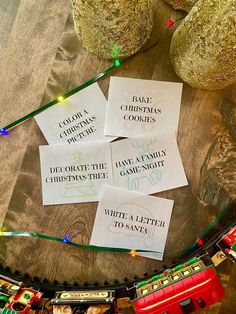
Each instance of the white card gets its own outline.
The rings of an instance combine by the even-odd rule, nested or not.
[[[90,142],[86,143],[83,143],[71,145],[58,145],[40,146],[41,175],[42,179],[43,205],[57,204],[76,203],[98,201],[100,191],[102,184],[108,184],[112,185],[112,173],[111,158],[110,143],[104,142]]]
[[[174,130],[168,130],[156,136],[156,132],[145,134],[132,138],[130,138],[111,143],[113,168],[113,181],[115,186],[133,191],[138,191],[144,193],[150,194],[183,186],[188,184],[182,163],[177,144]]]
[[[51,107],[34,117],[49,144],[76,144],[82,141],[98,141],[105,140],[110,141],[115,138],[104,136],[104,125],[107,102],[98,84],[94,82],[94,84],[67,98],[63,101]]]
[[[141,134],[153,131],[160,131],[165,129],[172,128],[177,131],[179,118],[182,90],[183,83],[178,83],[159,81],[134,79],[119,77],[111,77],[109,89],[108,104],[105,123],[105,134],[108,135],[126,137],[132,137]]]
[[[112,247],[152,251],[159,253],[136,253],[139,255],[146,257],[162,260],[173,206],[173,201],[162,198],[150,196],[143,194],[105,185],[101,191],[100,197],[90,243],[92,245],[107,247]]]

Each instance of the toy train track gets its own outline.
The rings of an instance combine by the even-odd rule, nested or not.
[[[65,282],[61,284],[55,281],[51,283],[46,279],[41,280],[36,277],[32,278],[27,274],[21,275],[17,272],[12,273],[9,268],[0,267],[0,314],[26,314],[31,307],[37,309],[37,304],[39,304],[43,293],[45,297],[52,299],[51,302],[54,306],[65,305],[75,308],[79,307],[87,311],[89,304],[97,305],[102,304],[107,306],[106,313],[117,314],[117,300],[121,300],[125,297],[133,300],[133,304],[137,314],[193,313],[222,299],[224,295],[223,287],[217,274],[215,267],[220,262],[227,258],[236,263],[236,204],[234,203],[222,212],[216,220],[206,232],[179,256],[178,262],[174,262],[170,265],[165,266],[162,271],[154,275],[146,274],[139,278],[127,279],[120,283],[118,282],[111,283],[105,282],[102,286],[97,283],[92,285],[85,283],[82,286],[77,283],[71,284]],[[8,304],[1,312],[1,302]]]
[[[115,279],[113,283],[105,281],[102,285],[96,282],[92,284],[85,282],[81,284],[77,282],[71,283],[65,282],[61,283],[57,281],[51,282],[46,278],[38,278],[37,276],[31,277],[28,273],[22,274],[18,271],[11,271],[10,267],[0,265],[0,273],[8,277],[14,278],[18,281],[24,281],[28,286],[33,286],[38,289],[42,289],[50,294],[56,291],[66,289],[70,290],[71,289],[80,288],[84,289],[101,288],[122,289],[128,286],[130,287],[136,283],[141,280],[145,280],[152,276],[153,274],[146,273],[140,276],[136,276],[133,278],[125,278],[123,282],[119,282]],[[194,257],[202,255],[207,252],[212,256],[215,251],[215,247],[220,238],[232,228],[232,226],[236,224],[236,203],[232,203],[226,208],[225,212],[217,222],[217,223],[213,228],[208,231],[206,235],[200,239],[201,243],[196,241],[194,246],[185,252],[179,254],[178,261],[174,261],[170,264],[165,265],[160,271],[161,272],[167,268],[171,268],[176,266],[181,263]]]

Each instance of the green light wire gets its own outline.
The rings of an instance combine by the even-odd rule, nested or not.
[[[13,122],[0,129],[3,132],[10,129],[36,115],[54,105],[60,102],[60,98],[63,100],[72,95],[78,92],[99,80],[99,79],[107,74],[117,67],[121,66],[122,62],[126,61],[131,57],[128,57],[121,62],[118,58],[121,51],[120,47],[116,44],[113,44],[112,51],[112,56],[114,60],[114,65],[109,68],[105,70],[96,76],[79,86],[63,95],[62,95],[56,99],[55,99],[39,108],[33,111]],[[182,21],[182,17],[181,17],[174,22],[176,23]],[[149,49],[156,45],[159,40],[151,46],[146,49]],[[163,32],[163,33],[170,28],[171,27],[166,27]],[[1,136],[1,131],[0,134]]]
[[[59,96],[63,98],[63,100],[72,95],[80,91],[94,83],[107,74],[113,70],[121,65],[121,61],[117,59],[116,59],[111,67],[105,70],[96,76],[87,81],[81,85],[64,94],[64,95]],[[57,98],[37,109],[11,123],[0,129],[4,130],[8,130],[12,128],[30,118],[33,117],[43,111],[56,104],[60,102],[61,101]]]
[[[212,223],[199,235],[198,239],[204,238],[208,232],[214,228],[214,227],[227,212],[232,206],[233,205],[229,205],[222,209],[222,211],[220,213]],[[199,244],[195,241],[187,247],[180,252],[182,253],[186,253],[193,248]]]
[[[81,249],[88,249],[96,251],[103,251],[114,252],[129,253],[135,255],[137,254],[135,253],[162,253],[157,251],[139,250],[132,249],[132,250],[124,248],[104,247],[99,246],[87,245],[80,244],[70,241],[68,241],[64,239],[58,237],[50,236],[42,234],[27,232],[10,232],[0,231],[0,237],[30,237],[43,239],[50,240],[56,242],[67,244],[74,247]]]
[[[88,249],[97,251],[114,252],[130,253],[133,257],[134,256],[138,253],[162,253],[157,251],[139,250],[131,249],[133,250],[123,248],[107,247],[88,245],[79,244],[74,242],[65,240],[66,236],[64,239],[58,237],[50,236],[42,234],[27,232],[7,232],[2,230],[2,232],[0,229],[0,237],[30,237],[44,239],[53,241],[70,245],[71,246],[81,249]],[[199,235],[199,239],[203,238],[220,220],[228,211],[228,210],[232,208],[233,205],[231,204],[222,209],[222,210],[215,220]],[[198,244],[197,243],[196,241],[181,251],[180,254],[186,253],[187,252]]]

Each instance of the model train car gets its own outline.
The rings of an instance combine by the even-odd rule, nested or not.
[[[115,290],[84,290],[82,291],[65,291],[57,292],[55,298],[51,299],[51,303],[54,307],[54,313],[56,313],[56,306],[68,305],[73,313],[92,313],[91,308],[95,309],[101,309],[95,313],[116,313],[116,307]]]
[[[0,275],[0,314],[26,314],[30,310],[33,303],[35,305],[40,302],[43,294],[37,291],[30,288],[25,288],[23,282],[18,282],[7,277]]]
[[[8,277],[1,275],[0,276],[0,310],[4,308],[6,304],[10,302],[10,298],[14,295],[16,295],[23,285],[23,283],[21,282],[16,281]]]
[[[229,232],[225,234],[217,244],[226,255],[234,262],[236,262],[236,225],[232,228],[231,228]]]
[[[26,288],[22,288],[10,301],[4,308],[1,313],[2,314],[26,314],[30,310],[33,303],[39,303],[41,299],[42,295],[43,294],[39,292],[32,289]]]
[[[168,270],[161,274],[153,277],[150,280],[141,282],[136,286],[136,298],[133,302],[135,309],[138,314],[186,314],[195,312],[213,304],[221,300],[224,296],[224,291],[214,266],[211,264],[206,263],[200,258],[193,258],[184,264]]]

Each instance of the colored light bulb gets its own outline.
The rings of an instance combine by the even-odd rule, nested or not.
[[[136,256],[136,251],[135,250],[131,250],[130,253],[131,256],[134,257]]]
[[[197,239],[196,241],[198,245],[202,246],[203,244],[203,243],[202,239]]]
[[[121,65],[121,63],[117,58],[115,61],[115,66],[117,67]]]
[[[58,96],[57,100],[60,102],[62,102],[64,99],[64,97],[62,96]]]
[[[70,236],[68,235],[66,235],[63,240],[64,243],[66,243],[70,242]]]
[[[169,27],[172,27],[174,24],[174,20],[171,18],[170,17],[167,21]]]
[[[0,134],[4,136],[5,136],[9,135],[9,133],[5,128],[1,128],[0,130]]]

